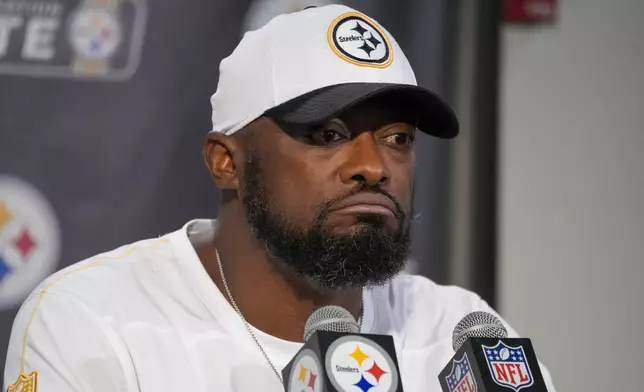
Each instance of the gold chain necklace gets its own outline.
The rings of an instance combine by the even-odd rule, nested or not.
[[[247,330],[255,342],[257,346],[281,383],[283,384],[283,380],[280,373],[270,359],[268,355],[259,341],[245,317],[243,315],[236,303],[230,291],[224,274],[223,267],[219,253],[217,250],[215,250],[220,274],[226,293],[233,307],[242,320]],[[362,331],[362,326],[363,318],[361,315],[359,324],[359,331]],[[364,299],[362,299],[361,308],[361,314],[364,312]]]

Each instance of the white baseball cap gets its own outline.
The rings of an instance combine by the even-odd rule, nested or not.
[[[321,7],[311,7],[298,12],[277,16],[261,28],[246,33],[230,56],[221,61],[218,88],[211,98],[213,131],[229,135],[238,131],[256,119],[264,115],[292,124],[313,124],[322,122],[368,99],[390,93],[393,99],[402,100],[417,116],[419,130],[441,138],[451,138],[458,134],[458,121],[451,108],[433,92],[417,85],[414,73],[406,57],[393,37],[376,21],[353,9],[342,5],[329,5]]]

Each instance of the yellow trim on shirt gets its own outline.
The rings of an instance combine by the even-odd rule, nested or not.
[[[24,370],[25,366],[27,342],[28,332],[32,322],[33,321],[41,303],[48,290],[57,283],[73,273],[93,267],[107,260],[117,260],[128,256],[135,250],[142,245],[133,245],[121,255],[113,257],[107,256],[102,256],[84,266],[74,269],[62,274],[50,283],[43,287],[40,292],[39,297],[29,319],[24,331],[21,359],[21,366],[20,377],[25,376]],[[158,240],[148,246],[150,249],[161,243],[167,242],[167,238],[159,238]]]

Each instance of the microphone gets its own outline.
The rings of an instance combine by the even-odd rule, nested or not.
[[[317,391],[333,392],[338,391],[368,391],[376,386],[378,391],[389,392],[403,392],[402,384],[393,339],[390,335],[360,334],[358,323],[349,311],[339,306],[325,306],[313,312],[305,324],[304,337],[305,344],[283,370],[282,375],[286,392]]]
[[[548,392],[530,339],[524,338],[508,338],[508,332],[500,320],[495,316],[486,312],[478,311],[467,314],[456,326],[452,335],[452,344],[455,354],[439,375],[439,381],[443,392],[507,392],[511,390],[515,392],[523,391],[528,392]]]
[[[343,308],[338,306],[325,306],[318,309],[311,314],[307,320],[304,330],[304,342],[308,341],[313,334],[319,330],[359,334],[359,325],[350,312]]]

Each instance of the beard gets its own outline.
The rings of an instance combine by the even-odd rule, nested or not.
[[[262,179],[263,175],[258,157],[254,154],[248,161],[245,169],[242,201],[246,220],[256,239],[263,244],[271,261],[276,269],[299,281],[303,279],[315,290],[339,290],[383,285],[402,271],[411,248],[410,222],[409,215],[404,213],[396,199],[377,186],[362,185],[349,194],[321,203],[316,209],[316,216],[313,223],[308,228],[292,223],[297,221],[296,217],[289,217],[285,212],[278,209],[266,184]],[[357,214],[358,229],[349,233],[336,234],[331,232],[325,227],[330,208],[335,203],[352,195],[364,192],[378,193],[387,197],[395,203],[397,226],[395,230],[388,228],[385,217],[375,214]]]

